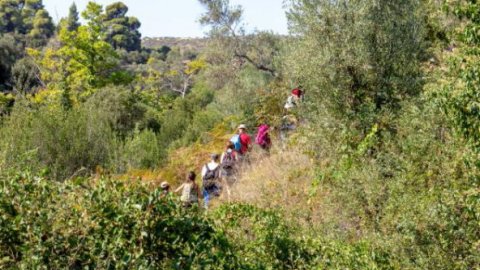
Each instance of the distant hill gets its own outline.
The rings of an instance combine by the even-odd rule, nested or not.
[[[157,49],[163,46],[167,46],[171,48],[176,47],[180,48],[183,51],[194,51],[198,52],[203,50],[206,46],[208,39],[206,38],[188,38],[166,37],[157,37],[153,38],[147,37],[142,40],[143,46],[147,48]]]

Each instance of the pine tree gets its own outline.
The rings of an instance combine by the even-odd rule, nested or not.
[[[127,17],[128,8],[123,2],[116,2],[106,7],[104,19],[104,26],[107,32],[106,41],[110,43],[115,49],[124,49],[128,51],[137,51],[141,49],[141,35],[138,29],[139,29],[141,25],[138,19],[134,17]]]
[[[44,46],[49,38],[53,35],[55,28],[51,18],[46,10],[40,9],[35,15],[32,26],[32,30],[29,33],[30,45],[34,47]]]
[[[23,21],[21,13],[21,7],[23,7],[23,4],[16,0],[2,0],[0,3],[0,33],[22,33],[23,25]]]
[[[23,31],[25,34],[30,32],[33,28],[33,25],[35,18],[36,15],[39,10],[44,10],[44,6],[42,2],[42,0],[26,0],[22,9],[21,7],[21,14],[23,21],[23,27],[24,27]]]
[[[66,18],[65,25],[68,31],[76,31],[80,25],[79,20],[79,14],[75,3],[74,3],[70,6],[68,18]]]

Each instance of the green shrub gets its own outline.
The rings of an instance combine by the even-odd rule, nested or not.
[[[159,123],[159,119],[155,119],[155,113],[152,112],[152,109],[143,102],[141,96],[137,93],[124,87],[107,87],[97,91],[93,96],[91,96],[85,104],[80,104],[80,106],[92,111],[97,111],[103,115],[108,121],[110,126],[121,138],[125,138],[133,133],[136,127],[140,127],[154,129],[158,129]]]
[[[123,148],[122,155],[122,161],[115,165],[125,164],[123,169],[118,170],[120,171],[125,171],[131,169],[140,169],[155,168],[158,166],[163,154],[162,150],[159,145],[156,134],[150,130],[144,130],[135,132],[132,137],[127,139]]]
[[[63,183],[53,182],[26,174],[19,174],[15,176],[1,178],[0,184],[0,268],[45,269],[212,269],[236,269],[237,260],[231,252],[230,245],[222,233],[215,230],[210,220],[195,208],[187,210],[170,197],[161,198],[160,190],[149,191],[141,185],[124,183],[103,178],[93,181],[79,179]]]
[[[35,167],[36,171],[47,170],[54,179],[63,180],[73,176],[78,173],[92,172],[98,166],[108,167],[113,157],[117,142],[105,116],[97,111],[78,108],[66,111],[60,108],[43,107],[36,110],[21,105],[16,107],[11,116],[6,120],[1,132],[4,139],[1,147],[4,152],[6,166],[19,167]],[[35,164],[28,164],[30,160],[24,161],[23,158],[26,153],[32,153]]]
[[[221,113],[209,107],[208,106],[205,110],[197,112],[193,117],[192,121],[190,124],[183,137],[183,144],[186,145],[193,142],[197,142],[208,143],[209,138],[204,134],[211,130],[218,124],[223,120]]]
[[[250,205],[242,204],[221,205],[213,215],[219,228],[226,233],[233,244],[232,248],[239,258],[243,258],[242,266],[252,269],[393,269],[396,263],[390,254],[390,250],[380,247],[376,247],[368,242],[350,243],[344,243],[337,241],[326,241],[322,235],[315,235],[302,230],[293,223],[289,222],[279,211],[260,209]]]

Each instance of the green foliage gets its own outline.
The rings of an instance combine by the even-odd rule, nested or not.
[[[42,53],[38,51],[31,51],[30,54],[36,57],[39,62],[42,69],[42,77],[45,82],[51,89],[72,91],[77,99],[83,99],[88,96],[98,88],[111,84],[119,85],[131,82],[132,78],[126,71],[120,68],[119,58],[113,47],[103,40],[103,36],[101,20],[102,7],[94,3],[89,3],[86,10],[82,14],[87,24],[79,27],[77,31],[70,32],[66,28],[62,28],[59,35],[61,46],[58,50],[52,49],[48,49]]]
[[[0,33],[4,34],[5,33],[23,33],[23,20],[20,8],[20,4],[18,0],[6,0],[1,2],[0,3]]]
[[[0,184],[0,267],[12,268],[105,269],[192,269],[199,268],[218,269],[234,269],[237,261],[232,255],[230,246],[221,232],[217,232],[209,219],[193,209],[184,209],[170,197],[162,198],[160,189],[150,191],[140,184],[128,184],[113,180],[101,178],[96,181],[90,181],[79,179],[62,184],[55,183],[26,173],[13,176],[2,176]]]
[[[140,51],[141,47],[141,35],[139,31],[141,24],[137,18],[133,17],[127,17],[128,8],[123,2],[117,2],[107,6],[105,12],[103,22],[106,32],[106,41],[110,43],[115,49],[124,49],[128,51]]]
[[[453,39],[457,46],[449,56],[448,68],[447,72],[442,72],[445,80],[438,83],[442,90],[434,92],[433,98],[437,100],[449,119],[452,127],[456,132],[460,142],[466,142],[467,149],[462,153],[462,161],[467,171],[458,179],[444,189],[435,208],[426,238],[438,246],[441,259],[450,258],[448,262],[452,269],[474,269],[480,267],[480,260],[478,256],[478,251],[480,234],[478,229],[480,208],[480,192],[479,187],[480,171],[479,155],[480,145],[480,101],[478,85],[480,81],[478,73],[479,66],[478,62],[480,55],[480,38],[477,30],[480,24],[478,14],[480,5],[474,1],[454,1],[450,5],[445,5],[446,9],[463,22],[454,33]]]
[[[31,58],[24,58],[17,61],[12,69],[12,84],[14,89],[20,93],[24,95],[35,92],[36,88],[41,85],[40,78],[40,71],[38,67]]]
[[[200,4],[204,6],[207,12],[200,18],[200,23],[204,25],[208,25],[212,26],[212,32],[216,34],[223,35],[227,35],[231,34],[231,31],[235,31],[238,27],[240,23],[243,11],[240,6],[231,6],[229,0],[199,0]]]
[[[442,13],[437,1],[344,0],[338,1],[288,0],[291,37],[281,37],[265,32],[246,34],[242,28],[242,9],[225,0],[199,1],[207,9],[200,22],[212,27],[209,44],[202,53],[183,48],[141,49],[138,19],[127,16],[128,7],[119,1],[104,8],[91,1],[82,15],[86,24],[80,26],[75,4],[61,24],[57,40],[44,46],[55,30],[41,0],[0,0],[0,85],[0,128],[0,268],[148,269],[479,269],[479,155],[480,143],[478,19],[479,4],[474,1],[449,1],[445,7],[452,13]],[[203,213],[197,208],[186,210],[173,198],[129,179],[128,183],[105,177],[145,168],[175,182],[174,176],[205,162],[204,155],[216,148],[241,121],[251,128],[262,122],[279,127],[286,112],[282,106],[290,88],[301,86],[306,92],[305,102],[291,113],[300,121],[290,141],[301,153],[313,168],[306,173],[287,162],[286,155],[296,157],[289,147],[275,148],[249,177],[271,191],[243,191],[240,184],[233,189],[245,200],[268,194],[269,210],[246,204],[225,204]],[[282,183],[264,181],[263,176],[285,178]],[[450,25],[457,26],[457,36],[447,37]],[[27,50],[31,57],[24,57],[23,44],[40,48]],[[243,176],[249,174],[250,166],[244,166]],[[450,37],[455,45],[446,50]]]
[[[22,51],[21,44],[18,44],[16,39],[14,35],[9,34],[5,34],[0,36],[0,91],[4,91],[10,88],[9,82],[10,83],[12,67],[14,66],[16,60],[21,57]]]
[[[162,154],[164,154],[161,149],[155,133],[148,129],[141,131],[137,131],[133,134],[131,138],[127,138],[122,155],[124,155],[124,160],[126,161],[124,166],[125,168],[121,171],[127,171],[133,169],[141,169],[156,168],[163,157]]]
[[[5,124],[0,130],[5,139],[0,147],[0,152],[4,152],[6,157],[5,161],[8,166],[21,167],[27,164],[37,172],[47,168],[46,173],[57,180],[61,181],[77,173],[86,174],[93,172],[99,167],[121,173],[130,168],[154,168],[165,156],[166,148],[160,148],[160,143],[155,139],[163,124],[160,112],[143,101],[141,95],[128,89],[111,87],[99,90],[80,105],[65,107],[58,103],[36,106],[20,103],[16,105],[11,116],[5,119]],[[167,138],[165,147],[174,139]]]
[[[28,36],[28,43],[30,46],[37,47],[45,45],[48,39],[53,35],[54,27],[51,17],[45,9],[41,0],[5,0],[0,3],[0,34],[9,33],[19,34]]]
[[[266,72],[272,76],[278,76],[274,63],[279,50],[279,39],[273,34],[266,32],[260,32],[250,35],[246,35],[242,25],[242,17],[243,11],[240,6],[231,6],[229,0],[199,0],[200,4],[204,6],[206,11],[201,17],[200,22],[203,26],[211,26],[210,35],[214,42],[213,51],[207,54],[208,61],[223,62],[229,65],[237,65],[241,67],[243,64],[247,63],[262,72]]]
[[[159,189],[150,191],[141,184],[122,182],[105,178],[89,181],[81,178],[63,183],[57,183],[26,173],[9,175],[4,173],[0,181],[0,254],[2,258],[0,266],[10,268],[126,268],[149,269],[167,268],[172,269],[313,269],[392,269],[394,264],[386,250],[379,249],[367,243],[362,243],[351,246],[336,242],[323,241],[319,238],[315,239],[307,235],[297,236],[293,224],[287,224],[281,214],[247,205],[226,205],[212,212],[213,219],[207,217],[196,209],[185,209],[170,196],[162,197]],[[237,230],[240,224],[244,230]]]
[[[142,129],[153,129],[160,124],[154,122],[155,119],[146,118],[146,112],[152,109],[144,103],[139,94],[130,90],[126,87],[117,87],[111,86],[99,90],[86,101],[84,105],[88,109],[93,111],[98,110],[108,119],[109,125],[117,135],[123,138],[128,136],[138,127]]]
[[[258,121],[264,120],[262,116],[255,112],[261,110],[268,110],[268,115],[272,112],[278,112],[278,106],[282,106],[282,105],[269,100],[268,103],[275,106],[266,108],[267,104],[259,104],[263,99],[262,95],[259,95],[263,89],[269,88],[269,83],[271,79],[270,75],[263,72],[260,72],[255,68],[247,66],[236,73],[235,78],[229,81],[216,96],[215,100],[211,106],[214,109],[218,111],[225,116],[233,116],[234,120],[246,123],[250,126],[256,126]],[[229,124],[235,129],[239,122]],[[281,88],[272,90],[276,92],[282,90]],[[272,113],[270,116],[274,116]]]
[[[288,16],[293,30],[300,40],[291,44],[287,63],[290,76],[308,90],[308,103],[311,111],[317,111],[321,108],[331,115],[347,122],[355,122],[356,129],[366,133],[375,122],[375,118],[385,110],[397,110],[401,102],[407,98],[418,94],[422,86],[422,75],[420,69],[420,61],[424,52],[424,40],[421,5],[418,1],[350,1],[322,2],[306,0],[293,0],[291,4],[291,11]]]
[[[480,76],[478,72],[480,67],[479,63],[480,55],[480,38],[477,30],[480,25],[480,21],[478,15],[480,5],[474,1],[467,1],[458,4],[453,7],[453,13],[460,18],[465,20],[465,26],[458,30],[458,41],[461,42],[458,49],[450,63],[450,72],[451,82],[445,90],[443,94],[443,103],[446,110],[454,123],[456,129],[470,145],[480,151],[480,101],[479,90]]]
[[[26,166],[30,168],[34,168],[37,172],[45,169],[54,179],[61,181],[79,173],[84,174],[94,171],[97,166],[108,166],[115,152],[115,135],[109,127],[106,117],[99,112],[82,108],[66,111],[61,108],[43,108],[33,111],[19,104],[7,121],[1,131],[5,139],[2,143],[1,149],[5,152],[6,157],[5,162],[10,167],[17,167]],[[31,152],[34,157],[25,160],[24,155]]]
[[[302,264],[304,267],[311,264],[308,258],[303,246],[292,237],[292,228],[289,228],[277,212],[258,209],[249,205],[228,205],[219,207],[214,214],[219,224],[232,239],[236,243],[235,250],[241,258],[245,258],[244,263],[252,269],[300,269]],[[242,230],[238,231],[237,229],[241,224]]]
[[[214,100],[214,93],[209,89],[201,85],[197,85],[197,88],[193,89],[192,93],[184,99],[177,99],[170,110],[165,111],[162,117],[162,124],[159,136],[159,141],[162,146],[166,148],[170,147],[176,147],[197,141],[200,139],[203,132],[208,132],[217,122],[219,118],[215,111],[205,110],[209,104]]]
[[[383,250],[365,242],[356,244],[348,244],[332,241],[325,241],[322,236],[312,236],[307,233],[303,234],[297,231],[295,225],[286,221],[284,216],[277,211],[260,209],[250,205],[236,204],[222,206],[213,213],[217,225],[235,245],[231,246],[238,257],[243,259],[242,265],[248,269],[393,269],[396,262],[391,257],[388,250]]]
[[[79,14],[75,3],[73,3],[70,7],[68,16],[65,21],[65,26],[68,31],[76,31],[80,25],[79,20]]]
[[[30,32],[35,27],[34,25],[36,20],[37,22],[39,18],[35,18],[37,13],[37,12],[41,11],[45,12],[42,0],[27,0],[25,1],[17,1],[21,4],[19,5],[23,4],[23,8],[21,8],[21,14],[23,18],[23,26],[25,29],[26,33]],[[47,12],[47,14],[42,14],[42,16],[45,16],[49,18],[51,23],[51,19],[49,17]],[[53,28],[53,23],[52,26]]]
[[[13,95],[11,94],[0,94],[0,117],[2,117],[7,114],[10,113],[12,107],[13,107],[15,100]],[[1,120],[0,122],[1,124]]]

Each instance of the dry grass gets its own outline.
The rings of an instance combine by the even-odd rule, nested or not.
[[[231,196],[227,196],[227,188],[224,186],[224,193],[217,199],[212,200],[210,206],[214,208],[222,204],[232,202],[252,204],[263,208],[280,210],[294,223],[306,228],[312,228],[311,232],[323,232],[327,234],[337,230],[342,234],[355,231],[358,221],[348,215],[329,188],[314,180],[318,172],[314,168],[328,167],[328,158],[322,161],[314,160],[304,153],[303,149],[292,147],[285,149],[277,147],[272,150],[271,155],[267,155],[261,149],[255,148],[251,155],[249,164],[245,163],[240,170],[237,176],[237,180],[230,188]],[[220,153],[230,136],[223,128],[219,128],[209,134],[211,141],[206,144],[197,143],[174,151],[170,154],[170,162],[164,167],[157,170],[141,170],[131,171],[121,178],[150,183],[153,187],[157,186],[163,181],[168,181],[174,188],[182,183],[187,172],[192,170],[199,174],[202,166],[207,162],[212,152]],[[198,176],[197,183],[202,182]],[[274,141],[275,146],[279,141]],[[354,237],[353,233],[350,237]]]
[[[218,201],[213,201],[213,206],[231,201],[236,202],[253,204],[264,208],[279,209],[285,213],[288,217],[305,226],[315,226],[321,223],[325,219],[324,214],[335,211],[330,207],[326,207],[325,196],[327,192],[319,187],[313,188],[315,173],[313,169],[314,162],[299,149],[290,149],[286,150],[274,149],[271,155],[262,154],[261,150],[255,149],[251,157],[251,163],[243,166],[238,176],[238,180],[231,188],[231,195],[229,199],[225,191]]]
[[[134,180],[139,180],[150,183],[155,186],[159,186],[162,181],[167,181],[174,187],[181,184],[185,179],[188,172],[193,171],[199,175],[203,165],[209,162],[212,153],[216,153],[221,154],[228,139],[233,135],[227,133],[225,125],[219,125],[210,132],[204,135],[208,139],[209,143],[203,143],[197,142],[187,147],[183,147],[174,150],[169,153],[169,159],[166,165],[160,168],[153,170],[131,170],[120,178],[124,178]],[[197,183],[200,183],[200,178],[197,176]]]

